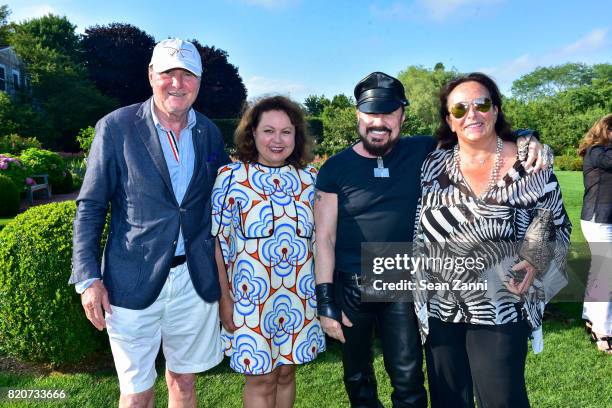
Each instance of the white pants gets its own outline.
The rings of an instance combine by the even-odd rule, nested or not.
[[[122,394],[132,394],[146,391],[154,385],[156,377],[155,362],[161,342],[168,371],[182,374],[202,372],[220,363],[223,357],[220,345],[220,327],[218,313],[218,302],[210,303],[204,302],[195,291],[185,263],[171,270],[161,292],[153,304],[143,310],[134,310],[111,305],[112,313],[105,316],[112,351]]]
[[[612,336],[612,224],[604,224],[581,220],[581,225],[582,231],[589,245],[591,253],[591,263],[585,296],[585,301],[583,307],[583,319],[588,320],[592,322],[592,331],[599,336]]]

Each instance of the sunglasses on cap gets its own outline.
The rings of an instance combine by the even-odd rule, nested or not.
[[[471,102],[459,102],[452,105],[449,110],[452,115],[457,119],[461,118],[469,111],[470,105],[473,105],[476,110],[480,112],[485,113],[491,109],[492,105],[492,100],[487,97],[481,97],[473,99]]]

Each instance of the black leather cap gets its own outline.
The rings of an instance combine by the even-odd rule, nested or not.
[[[386,114],[394,111],[400,107],[408,105],[403,86],[399,80],[384,73],[380,72],[373,72],[361,80],[356,86],[354,90],[354,95],[357,102],[357,109],[364,113],[381,113]]]

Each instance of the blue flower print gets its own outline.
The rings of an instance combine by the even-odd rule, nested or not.
[[[265,350],[258,346],[258,343],[255,338],[247,334],[241,334],[236,337],[235,342],[236,346],[231,357],[230,366],[236,371],[248,374],[260,374],[270,371],[271,360],[269,354],[269,350]],[[255,332],[253,335],[256,336]]]
[[[261,303],[267,298],[269,290],[269,286],[265,278],[257,277],[251,263],[242,259],[236,265],[233,277],[233,287],[235,303],[235,311],[243,315],[248,315],[254,311],[257,305]]]
[[[272,339],[275,345],[279,346],[287,341],[291,341],[290,337],[295,331],[299,330],[303,320],[303,315],[301,311],[296,308],[292,307],[292,302],[290,296],[282,294],[276,297],[273,302],[271,310],[264,314],[262,321],[263,321],[262,334],[267,337]]]

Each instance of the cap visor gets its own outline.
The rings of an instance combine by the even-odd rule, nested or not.
[[[175,64],[159,64],[155,65],[155,64],[151,65],[155,73],[160,73],[169,71],[173,69],[183,69],[188,71],[195,75],[195,76],[199,77],[201,76],[201,72],[198,73],[197,71],[198,70],[193,67],[191,67],[186,64],[177,63]]]
[[[380,99],[374,98],[360,103],[357,107],[358,110],[363,113],[373,114],[378,113],[387,114],[393,112],[401,106],[401,102],[387,99]]]

